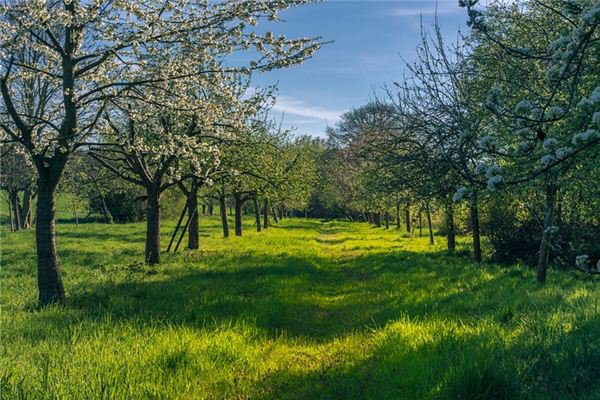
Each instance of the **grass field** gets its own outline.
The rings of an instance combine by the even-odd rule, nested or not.
[[[533,272],[524,267],[475,266],[466,255],[447,256],[441,243],[430,247],[426,238],[405,238],[394,230],[386,231],[359,223],[290,219],[258,235],[248,221],[243,238],[221,238],[217,219],[202,219],[201,251],[165,256],[163,264],[153,269],[142,264],[144,224],[108,225],[96,224],[59,224],[58,242],[68,300],[67,306],[37,310],[33,232],[2,233],[0,393],[3,399],[413,399],[441,398],[462,399],[565,398],[600,399],[600,283],[580,275],[551,271],[547,285],[536,285]],[[174,224],[164,224],[163,246]]]

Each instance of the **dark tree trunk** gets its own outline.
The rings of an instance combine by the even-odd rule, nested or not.
[[[255,220],[257,232],[261,232],[261,225],[260,210],[258,200],[256,196],[253,196],[252,200],[253,200],[254,209],[255,213]]]
[[[12,199],[9,191],[7,198],[7,202],[9,217],[10,225],[10,229],[11,231],[15,231],[15,227],[12,202]]]
[[[552,227],[554,219],[554,211],[556,202],[557,186],[552,182],[548,182],[546,185],[545,214],[542,235],[541,237],[539,255],[537,269],[537,281],[540,283],[545,283],[549,260],[550,249],[551,247]]]
[[[191,186],[189,192],[187,193],[189,226],[188,227],[188,240],[187,247],[192,250],[200,248],[199,227],[198,198],[198,190],[199,186],[198,182],[196,178],[192,178]]]
[[[407,200],[406,202],[405,213],[405,222],[407,234],[408,233],[412,232],[411,231],[410,208],[410,200]]]
[[[146,264],[153,265],[159,264],[161,260],[160,245],[160,197],[161,199],[160,185],[153,185],[146,188],[147,195],[146,224],[147,222],[145,253],[145,260]]]
[[[446,218],[447,240],[447,247],[450,252],[454,252],[456,247],[456,230],[454,222],[454,211],[453,207],[452,200],[447,202],[446,209]]]
[[[431,245],[435,244],[434,243],[434,236],[432,224],[431,213],[430,206],[428,202],[426,205],[426,210],[427,220],[429,232],[429,240]]]
[[[23,213],[22,213],[24,221],[23,225],[24,229],[31,229],[32,225],[32,217],[33,213],[32,210],[33,192],[33,188],[29,187],[24,191],[23,200]]]
[[[276,211],[275,212],[275,208],[271,207],[271,210],[273,218],[275,223],[278,223],[279,222]]]
[[[79,222],[78,217],[77,208],[75,199],[72,199],[72,204],[73,214],[76,226],[78,227],[79,226]]]
[[[472,226],[473,246],[473,254],[474,260],[479,264],[482,260],[481,248],[480,235],[480,229],[478,209],[478,205],[477,194],[473,193],[471,198],[470,205],[471,222]]]
[[[225,198],[225,195],[221,195],[219,199],[220,205],[220,213],[222,222],[223,230],[223,235],[225,238],[229,237],[229,230],[227,216],[227,210]]]
[[[399,202],[396,206],[396,229],[399,230],[401,229],[401,221],[400,210],[400,206]]]
[[[306,208],[304,210],[304,218],[306,219],[308,216],[308,212]]]
[[[386,211],[385,214],[385,229],[389,229],[390,221],[390,216],[389,212]]]
[[[418,217],[419,227],[419,237],[422,237],[422,209],[419,209]]]
[[[212,199],[210,199],[208,205],[208,212],[209,216],[213,216],[214,214],[214,208],[213,204]]]
[[[263,206],[263,228],[266,229],[269,227],[268,212],[268,202],[269,201],[265,200]]]
[[[20,202],[17,190],[9,190],[9,202],[11,210],[14,220],[14,230],[21,230],[23,226],[22,216],[21,218]]]
[[[202,215],[206,215],[206,204],[202,204]]]
[[[283,220],[284,216],[284,207],[282,204],[279,208],[279,220]]]
[[[242,211],[243,201],[242,197],[240,193],[234,193],[235,218],[235,235],[238,236],[242,236]]]
[[[374,213],[375,226],[379,228],[381,227],[381,216],[380,212],[376,212],[378,213]]]
[[[55,219],[55,194],[57,182],[48,181],[41,173],[38,182],[38,198],[36,208],[36,243],[39,297],[39,303],[44,306],[53,303],[62,303],[65,299],[65,295],[56,248]]]
[[[232,216],[233,214],[232,206],[230,204],[229,209],[229,216]]]
[[[102,209],[102,213],[105,219],[105,222],[108,224],[112,224],[113,222],[113,218],[111,213],[107,206],[104,196],[101,196]]]

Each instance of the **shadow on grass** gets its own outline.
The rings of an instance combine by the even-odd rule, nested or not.
[[[250,322],[273,338],[283,332],[288,336],[321,341],[387,324],[403,315],[414,317],[443,317],[460,318],[466,321],[488,317],[500,320],[508,313],[518,314],[518,310],[505,310],[498,307],[509,292],[514,294],[524,282],[522,278],[506,276],[503,288],[495,281],[503,274],[497,273],[487,279],[473,279],[471,266],[464,267],[464,260],[445,256],[441,253],[415,253],[405,251],[396,253],[373,254],[342,262],[315,256],[309,259],[290,256],[266,256],[250,253],[228,258],[216,252],[202,260],[211,265],[209,270],[191,263],[186,268],[170,272],[168,262],[156,271],[132,264],[127,271],[117,271],[130,274],[120,283],[107,283],[76,287],[70,295],[67,307],[77,311],[86,318],[101,319],[107,314],[121,320],[156,321],[202,328],[216,327],[226,322]],[[432,261],[439,260],[441,266],[431,269]],[[542,289],[533,285],[526,290],[534,291]],[[116,272],[99,270],[107,276]],[[47,321],[62,324],[69,321]]]

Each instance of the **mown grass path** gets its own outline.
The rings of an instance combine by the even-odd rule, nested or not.
[[[426,238],[408,238],[393,229],[388,231],[350,222],[289,219],[259,234],[253,231],[249,219],[243,238],[221,239],[217,219],[202,219],[201,250],[165,257],[163,265],[153,268],[141,265],[144,225],[59,225],[59,248],[69,300],[67,306],[39,310],[35,308],[35,265],[32,232],[3,234],[1,282],[2,325],[0,391],[2,398],[61,399],[244,399],[348,399],[501,398],[600,398],[600,290],[597,282],[571,273],[552,272],[547,286],[538,286],[527,267],[474,266],[467,256],[447,255],[441,243],[429,247]],[[163,228],[165,242],[174,225],[168,221]]]

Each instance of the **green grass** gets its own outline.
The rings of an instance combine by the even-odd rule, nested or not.
[[[441,243],[430,247],[427,238],[405,238],[396,231],[372,228],[360,223],[290,219],[258,235],[248,219],[244,238],[221,239],[217,218],[202,219],[201,250],[164,257],[164,263],[154,269],[141,264],[144,224],[108,225],[97,224],[59,225],[58,242],[68,300],[67,306],[37,310],[33,232],[6,233],[2,236],[0,392],[2,399],[346,399],[424,399],[600,398],[600,292],[598,282],[576,274],[551,271],[547,285],[536,285],[533,272],[524,267],[475,266],[467,256],[447,256]],[[163,242],[165,246],[174,223],[165,223]]]

